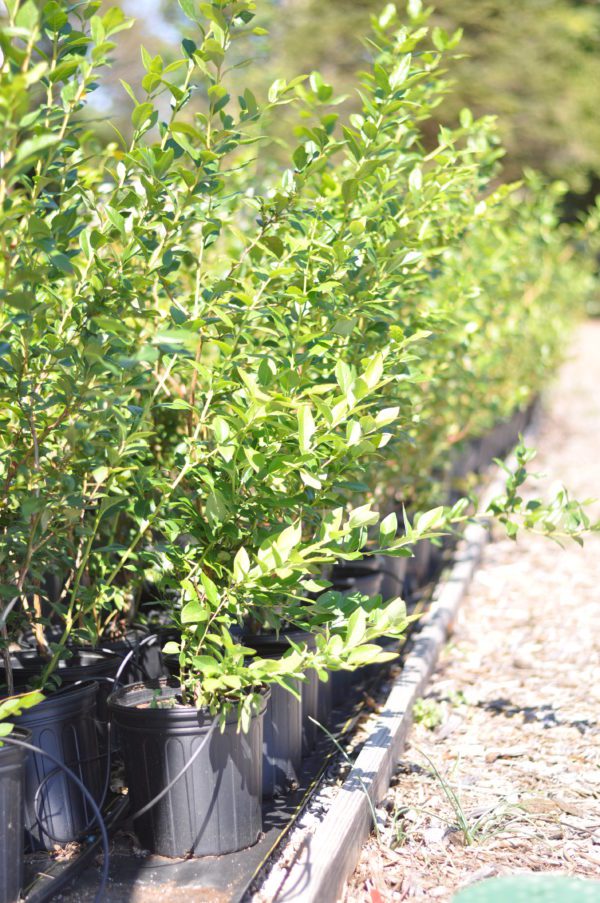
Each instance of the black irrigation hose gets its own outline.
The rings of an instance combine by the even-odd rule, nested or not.
[[[50,753],[28,742],[16,739],[9,735],[2,738],[2,742],[24,748],[38,755],[46,756],[68,776],[78,787],[85,796],[92,809],[101,834],[103,851],[103,861],[99,885],[93,903],[101,903],[105,892],[109,873],[109,844],[107,830],[101,812],[92,795],[88,789],[74,772]]]
[[[60,844],[68,843],[72,838],[61,838],[54,835],[43,825],[42,820],[41,807],[44,802],[40,795],[47,782],[62,769],[64,765],[60,764],[40,780],[34,797],[33,806],[36,822],[41,832],[53,842]],[[111,755],[110,738],[110,721],[108,725],[107,748],[106,756],[107,764],[102,794],[97,804],[98,809],[101,810],[105,803],[110,783]],[[78,760],[78,764],[82,765],[86,763],[105,758],[104,754],[100,753],[99,755]],[[91,818],[81,830],[82,834],[88,832],[97,819],[94,812]]]
[[[124,657],[117,671],[114,681],[116,684],[121,683],[120,678],[126,666],[132,657],[137,656],[142,646],[158,642],[158,637],[156,634],[152,634],[138,642],[137,640],[133,647]],[[111,650],[102,650],[106,652]]]

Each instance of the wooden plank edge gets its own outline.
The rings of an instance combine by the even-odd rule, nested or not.
[[[480,522],[468,525],[459,544],[450,570],[439,584],[413,645],[362,750],[325,816],[315,832],[306,838],[278,891],[272,903],[337,903],[345,883],[356,868],[362,847],[372,828],[371,806],[380,802],[387,793],[395,765],[402,752],[412,721],[413,705],[422,695],[450,633],[460,605],[468,589],[490,535],[488,525]],[[507,475],[500,468],[482,496],[480,510],[486,511],[490,500],[504,492]],[[515,460],[512,454],[506,462],[508,467],[513,467]]]

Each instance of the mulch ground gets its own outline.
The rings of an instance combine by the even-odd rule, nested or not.
[[[379,809],[379,837],[372,835],[344,895],[346,903],[419,899],[449,901],[456,890],[482,878],[518,872],[557,872],[600,879],[600,535],[592,536],[582,549],[573,544],[564,549],[539,537],[522,535],[516,543],[501,537],[489,547],[459,615],[452,640],[443,655],[425,698],[419,703],[409,741],[387,797]],[[533,468],[549,476],[539,484],[552,492],[552,480],[560,479],[577,498],[600,497],[600,322],[588,322],[578,330],[569,357],[547,399]]]

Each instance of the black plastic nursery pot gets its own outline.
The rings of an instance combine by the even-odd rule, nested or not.
[[[316,741],[318,729],[313,720],[319,720],[320,711],[319,706],[320,681],[317,673],[314,669],[310,669],[307,673],[306,680],[301,687],[301,696],[302,704],[301,708],[302,716],[302,749],[303,755],[308,755],[314,746]]]
[[[397,597],[404,598],[407,585],[407,577],[410,559],[406,557],[395,557],[379,554],[367,556],[359,561],[340,561],[334,567],[331,579],[335,590],[347,594],[358,592],[366,596],[381,595],[384,602]],[[369,665],[353,670],[340,670],[332,673],[329,684],[329,706],[342,706],[349,696],[356,692],[364,680],[370,678],[378,666]]]
[[[24,828],[24,789],[25,767],[28,751],[21,747],[4,743],[0,748],[0,903],[16,903],[20,898],[23,880]],[[31,735],[29,731],[16,728],[10,735],[20,741],[31,742]]]
[[[347,594],[359,592],[366,596],[373,596],[382,593],[383,578],[381,556],[368,556],[358,561],[340,561],[335,564],[332,571],[331,580],[334,590]]]
[[[377,557],[381,559],[381,566],[382,582],[380,591],[384,602],[399,597],[404,597],[405,584],[409,558],[407,557],[395,557],[382,555]]]
[[[120,662],[117,657],[103,652],[83,649],[74,649],[70,647],[71,657],[59,660],[54,672],[60,677],[61,685],[71,685],[78,682],[96,678],[112,678]],[[35,649],[23,649],[11,653],[11,664],[15,686],[24,687],[30,683],[32,679],[41,675],[47,662]],[[0,661],[0,672],[3,676],[4,682],[4,665]]]
[[[112,652],[87,649],[71,649],[71,656],[58,662],[55,673],[59,677],[61,689],[86,681],[94,680],[98,684],[97,703],[97,717],[106,736],[108,715],[107,700],[114,688],[113,684],[122,659]],[[26,689],[34,678],[40,677],[47,661],[33,649],[24,649],[10,654],[15,688],[19,691]],[[4,669],[0,663],[1,682],[5,684]]]
[[[298,681],[293,683],[299,698],[277,684],[272,684],[264,722],[263,796],[268,799],[279,793],[287,793],[297,782],[303,751],[303,710],[301,694],[302,683]],[[291,648],[285,637],[288,636],[295,642],[309,644],[315,640],[306,632],[293,630],[282,633],[278,637],[274,634],[243,635],[243,644],[256,650],[257,654],[264,658],[278,658]]]
[[[433,550],[433,545],[431,541],[427,539],[422,539],[415,544],[413,550],[413,556],[407,560],[407,565],[405,589],[407,598],[418,593],[425,586],[429,583],[431,577]]]
[[[154,632],[146,626],[134,624],[121,637],[114,639],[102,639],[97,646],[99,650],[110,652],[118,656],[121,661],[131,654],[120,676],[120,681],[125,684],[156,679],[168,675],[168,671],[162,659],[161,649],[162,645],[160,636],[156,633],[156,639],[151,639]]]
[[[319,681],[318,691],[317,714],[316,718],[320,724],[326,727],[330,724],[333,705],[332,682],[332,674],[330,671],[328,681]],[[315,740],[317,739],[320,733],[317,727]]]
[[[123,687],[110,697],[109,706],[120,737],[135,829],[142,846],[157,854],[172,858],[225,854],[253,845],[258,839],[262,829],[261,809],[263,722],[269,694],[265,691],[260,708],[252,715],[248,732],[238,730],[236,710],[229,713],[223,730],[206,711],[178,703],[180,685],[175,679],[162,679]],[[161,707],[159,702],[173,699],[173,707]]]
[[[319,720],[320,713],[319,698],[322,684],[315,669],[309,669],[306,675],[306,680],[301,684],[302,740],[302,753],[305,757],[310,753],[316,742],[318,729],[315,720]],[[310,633],[303,631],[286,631],[284,637],[290,636],[295,643],[303,643],[310,649],[316,649],[316,637]]]
[[[495,458],[504,458],[517,444],[519,435],[528,423],[529,417],[528,411],[518,409],[508,418],[497,422],[486,435],[481,438],[479,468],[483,470],[491,465]]]
[[[74,772],[90,792],[96,801],[100,801],[106,777],[106,757],[100,755],[96,704],[99,684],[91,681],[59,690],[15,719],[15,724],[30,731],[33,744],[48,752]],[[49,758],[32,752],[27,759],[25,775],[25,827],[32,846],[37,849],[46,849],[78,839],[94,825],[94,815],[85,797],[69,778]]]

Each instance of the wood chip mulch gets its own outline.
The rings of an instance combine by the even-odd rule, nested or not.
[[[422,899],[448,902],[458,889],[486,877],[523,872],[557,872],[600,879],[600,535],[591,537],[582,549],[571,543],[565,550],[546,540],[524,535],[515,543],[502,537],[489,547],[460,612],[451,643],[444,652],[425,699],[418,704],[410,737],[387,797],[379,808],[379,838],[373,835],[364,848],[358,867],[345,892],[345,903]],[[587,322],[578,330],[568,360],[549,394],[538,440],[534,469],[563,482],[577,498],[600,497],[600,322]],[[551,492],[552,482],[542,480],[541,485]]]

